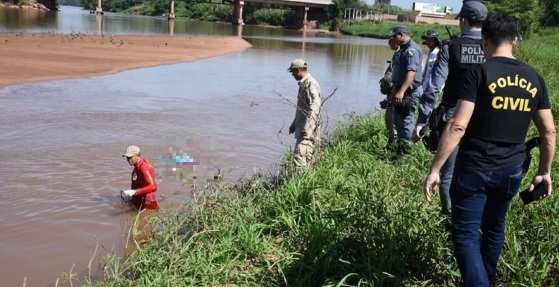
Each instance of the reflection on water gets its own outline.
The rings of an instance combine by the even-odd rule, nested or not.
[[[101,17],[76,8],[63,7],[60,13],[34,14],[29,12],[0,9],[0,31],[42,31],[103,33],[168,34],[176,36],[199,34],[241,36],[255,47],[244,52],[188,63],[133,70],[117,74],[73,80],[55,81],[0,88],[0,180],[2,187],[0,194],[0,275],[4,286],[20,286],[24,276],[28,276],[28,286],[43,286],[55,281],[56,277],[76,264],[75,271],[87,274],[87,263],[96,245],[100,244],[102,252],[115,251],[122,255],[131,220],[129,210],[122,205],[118,192],[129,185],[130,168],[120,155],[128,144],[140,145],[145,155],[157,168],[160,204],[164,210],[188,201],[196,184],[218,173],[230,180],[270,168],[294,142],[286,130],[294,115],[294,108],[278,97],[277,92],[295,101],[297,84],[285,69],[293,58],[303,57],[308,60],[311,73],[320,81],[323,95],[338,87],[338,91],[323,109],[330,129],[349,112],[364,113],[374,110],[381,98],[378,87],[385,61],[392,54],[383,41],[277,29],[177,20],[173,22],[157,18],[108,14]],[[195,169],[172,170],[167,161],[168,148],[179,147],[201,163]]]
[[[22,27],[27,27],[31,29],[40,29],[44,30],[55,29],[57,28],[58,14],[55,12],[50,12],[33,9],[2,8],[0,6],[0,32],[5,31],[19,30]]]
[[[99,35],[103,35],[103,22],[104,18],[103,15],[99,14],[97,14],[96,17],[96,23],[97,27],[96,34]]]

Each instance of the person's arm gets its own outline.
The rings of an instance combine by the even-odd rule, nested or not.
[[[432,81],[433,91],[437,96],[441,92],[443,88],[448,77],[449,69],[449,49],[448,45],[444,45],[441,49],[438,56],[437,61],[434,67]]]
[[[300,110],[299,102],[300,104],[299,96],[299,92],[297,95],[297,103],[296,105],[294,118],[292,122],[289,127],[289,134],[293,134],[295,131],[297,119],[298,114],[300,113],[299,108]]]
[[[536,114],[534,119],[535,123],[540,135],[540,161],[539,166],[538,175],[550,174],[551,170],[552,163],[554,156],[556,144],[556,130],[554,122],[553,115],[550,109],[543,110],[538,110]]]
[[[425,75],[431,77],[431,82],[428,90],[424,92],[423,96],[420,98],[419,111],[416,127],[418,127],[418,131],[426,124],[429,117],[436,104],[436,99],[442,90],[448,76],[448,46],[446,45],[441,48],[437,60],[434,65],[432,71],[430,75]]]
[[[405,93],[412,85],[414,81],[416,73],[416,71],[408,71],[405,76],[404,82],[402,84],[396,92],[394,96],[394,100],[396,104],[402,104],[404,99]]]
[[[483,67],[478,67],[465,75],[461,86],[457,95],[458,99],[456,110],[454,115],[447,124],[439,142],[438,150],[433,161],[429,172],[423,184],[423,191],[428,201],[432,199],[436,186],[440,183],[440,170],[452,152],[460,142],[466,131],[468,125],[475,109],[475,105],[478,92],[483,83]]]
[[[417,73],[421,73],[421,60],[420,51],[418,51],[413,48],[406,50],[407,55],[405,59],[406,69],[407,71],[404,77],[404,81],[397,89],[393,99],[396,104],[403,104],[405,93],[413,84]]]
[[[551,172],[552,164],[556,147],[556,131],[551,106],[547,92],[547,88],[543,79],[539,77],[540,82],[542,87],[537,109],[533,119],[540,135],[540,156],[539,169],[537,174],[534,178],[530,187],[530,190],[534,190],[535,186],[541,183],[545,184],[548,196],[552,193],[552,185]]]
[[[467,127],[472,116],[476,104],[473,102],[463,100],[459,100],[457,104],[456,111],[452,119],[450,119],[446,126],[440,141],[437,153],[432,163],[429,174],[426,179],[423,187],[425,195],[429,201],[431,200],[435,187],[440,183],[440,170],[450,155],[458,145],[465,133]]]
[[[143,166],[140,170],[147,184],[144,186],[135,190],[136,191],[135,195],[144,195],[155,191],[157,187],[155,180],[152,175],[150,171],[147,167]]]

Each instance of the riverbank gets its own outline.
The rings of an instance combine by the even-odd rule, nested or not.
[[[340,28],[340,33],[348,35],[366,37],[381,39],[386,39],[392,28],[397,25],[404,25],[408,27],[414,40],[419,43],[422,41],[421,37],[426,30],[434,30],[440,35],[442,39],[449,39],[449,35],[445,28],[445,26],[436,24],[419,24],[407,23],[385,22],[381,23],[361,22],[351,24],[346,24]],[[455,35],[459,35],[459,28],[454,26],[449,26],[451,33]]]
[[[92,283],[93,286],[371,286],[459,286],[459,273],[451,252],[452,248],[446,228],[447,220],[438,215],[438,203],[428,204],[420,192],[420,185],[432,157],[422,146],[415,146],[410,155],[396,158],[384,149],[386,142],[382,116],[354,117],[339,129],[319,156],[316,166],[305,172],[252,178],[235,186],[215,186],[198,202],[185,207],[186,211],[160,216],[152,242],[122,263],[109,265],[107,274],[111,274],[106,281]],[[559,197],[554,196],[531,206],[523,206],[518,199],[514,200],[508,217],[507,242],[499,268],[499,286],[555,286],[559,280],[559,221],[553,220],[559,213]],[[522,43],[517,55],[535,66],[547,82],[556,117],[559,98],[559,55],[553,51],[559,42],[559,35],[536,36]],[[559,170],[556,164],[552,172],[556,191]],[[526,178],[533,175],[533,168]]]
[[[249,43],[237,37],[169,36],[158,36],[108,35],[102,36],[82,34],[18,33],[0,33],[0,87],[27,82],[70,78],[117,73],[124,70],[190,61],[242,51],[250,47]]]
[[[44,4],[36,2],[37,1],[27,1],[23,4],[15,4],[7,2],[0,2],[0,8],[19,9],[29,9],[42,11],[46,12],[47,11],[51,11],[51,9],[47,8]]]

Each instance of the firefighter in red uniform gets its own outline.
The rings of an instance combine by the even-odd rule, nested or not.
[[[123,198],[133,204],[138,210],[158,210],[159,208],[156,198],[157,185],[155,179],[155,170],[149,161],[143,158],[142,157],[138,146],[131,145],[127,147],[126,151],[123,155],[127,160],[130,165],[134,167],[131,178],[131,189],[125,190],[122,191]]]

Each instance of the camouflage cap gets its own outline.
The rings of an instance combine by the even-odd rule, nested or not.
[[[307,62],[305,60],[301,59],[294,59],[290,64],[288,71],[293,71],[294,69],[305,68],[306,70],[307,66]]]

